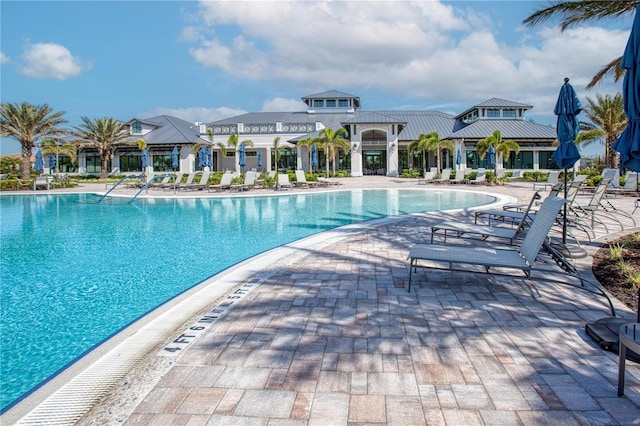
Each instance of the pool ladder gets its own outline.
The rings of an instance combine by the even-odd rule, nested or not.
[[[98,203],[102,202],[111,192],[123,182],[127,179],[134,178],[142,178],[145,176],[141,175],[128,175],[123,177],[110,188],[98,201]],[[140,191],[134,197],[131,201],[136,198]],[[144,188],[149,184],[145,184]]]

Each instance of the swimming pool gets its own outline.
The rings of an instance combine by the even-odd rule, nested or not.
[[[475,192],[395,189],[324,192],[273,196],[174,199],[139,199],[135,203],[109,198],[97,205],[98,197],[91,194],[7,196],[0,197],[1,327],[3,337],[0,350],[1,406],[3,411],[84,353],[140,317],[179,294],[234,264],[265,251],[313,234],[351,223],[388,216],[417,212],[456,209],[495,202],[495,197]]]

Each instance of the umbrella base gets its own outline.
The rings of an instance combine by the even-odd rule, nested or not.
[[[588,252],[580,246],[576,245],[571,245],[559,243],[553,243],[552,246],[554,248],[567,259],[580,259],[588,257]]]
[[[619,353],[619,331],[620,325],[631,322],[627,319],[614,317],[606,317],[585,325],[585,332],[591,337],[604,349],[611,352]],[[637,363],[640,363],[640,355],[627,348],[626,354],[626,358]]]

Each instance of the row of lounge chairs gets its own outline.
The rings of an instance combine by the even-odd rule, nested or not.
[[[603,181],[587,205],[578,205],[574,199],[565,199],[558,193],[551,192],[534,213],[536,203],[541,197],[537,190],[523,211],[504,210],[480,211],[476,212],[476,217],[498,217],[502,212],[508,217],[519,217],[518,226],[514,228],[453,221],[444,221],[431,227],[431,243],[421,243],[413,245],[407,257],[409,261],[409,278],[408,289],[410,293],[414,274],[418,267],[429,268],[442,268],[443,263],[450,270],[458,269],[468,271],[470,266],[483,267],[487,273],[494,273],[512,276],[511,270],[520,270],[529,278],[542,247],[567,275],[563,275],[555,283],[572,285],[566,278],[571,277],[578,279],[580,283],[579,288],[604,297],[607,301],[614,316],[615,309],[609,297],[598,284],[581,277],[578,271],[551,242],[550,231],[554,225],[560,226],[565,218],[560,212],[564,204],[572,210],[573,220],[585,213],[593,215],[602,210],[606,210],[603,200],[608,181]],[[470,236],[482,240],[493,238],[507,239],[512,247],[498,248],[484,244],[476,245],[455,245],[446,242],[447,235],[465,238]],[[433,244],[433,236],[439,233],[444,234],[444,242],[440,244]],[[540,269],[544,279],[551,279],[546,269]],[[610,219],[615,220],[615,215],[621,212],[610,212]],[[574,184],[576,194],[581,181]],[[629,219],[634,220],[631,215],[625,214]]]
[[[425,173],[424,177],[418,180],[418,184],[436,183],[437,184],[485,184],[487,180],[486,172],[482,169],[478,170],[475,179],[467,179],[465,175],[464,171],[457,171],[454,178],[451,178],[453,170],[449,168],[443,169],[440,178],[436,178],[437,174],[437,168],[433,167],[429,171]]]

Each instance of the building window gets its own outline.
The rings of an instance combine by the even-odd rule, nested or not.
[[[508,118],[515,118],[516,116],[516,110],[514,109],[504,109],[503,112],[503,117]]]
[[[326,107],[329,108],[335,108],[336,106],[336,100],[327,100],[326,103]]]
[[[92,156],[86,156],[86,172],[89,173],[100,173],[101,169],[101,160],[99,156],[95,155],[90,155]]]
[[[538,153],[539,157],[539,169],[559,169],[558,165],[555,160],[552,156],[554,152],[546,151],[541,151]]]
[[[138,134],[142,133],[142,124],[139,122],[134,122],[131,126],[131,130],[132,134]]]
[[[322,100],[314,100],[313,105],[315,106],[313,107],[318,107],[322,108],[324,105],[324,101]]]
[[[490,118],[495,118],[500,117],[500,110],[498,109],[487,109],[486,111],[487,115],[486,116]]]
[[[280,150],[279,153],[278,169],[287,170],[295,170],[297,162],[297,154],[295,150]],[[272,151],[271,154],[272,163],[275,163],[275,151]],[[321,163],[321,150],[318,150],[318,159]]]
[[[340,99],[339,101],[338,99],[338,106],[342,108],[347,108],[349,105],[348,100],[344,99]]]
[[[521,151],[517,154],[511,152],[508,157],[508,159],[504,159],[504,169],[533,169],[533,151]]]
[[[123,155],[119,157],[120,167],[120,172],[125,172],[142,171],[142,158],[140,154],[135,155]]]
[[[172,154],[166,155],[153,155],[153,170],[157,172],[171,171],[178,170],[171,167],[172,161]]]

